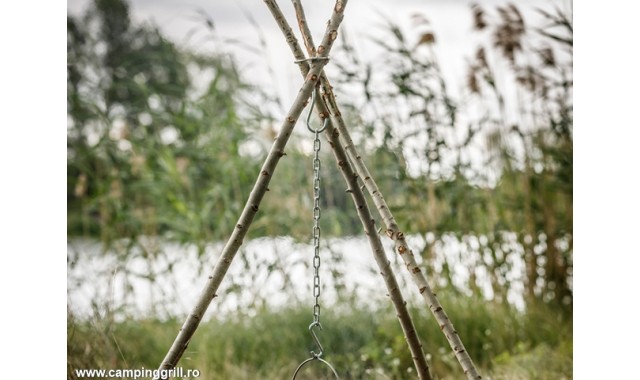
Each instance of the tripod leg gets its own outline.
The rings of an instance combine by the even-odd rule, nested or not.
[[[247,202],[240,216],[237,224],[222,252],[220,257],[195,306],[183,325],[167,354],[158,369],[163,370],[174,368],[185,351],[205,312],[216,294],[217,290],[242,242],[257,212],[262,199],[268,189],[268,185],[279,160],[284,154],[284,149],[294,127],[305,105],[317,83],[319,75],[327,61],[326,59],[319,59],[313,63],[297,96],[265,161]],[[334,9],[322,42],[323,48],[319,55],[323,57],[327,57],[335,39],[335,35],[343,17],[346,0],[338,0]]]

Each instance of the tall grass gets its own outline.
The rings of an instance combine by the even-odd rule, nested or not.
[[[474,360],[480,366],[485,377],[499,379],[551,379],[572,378],[572,321],[542,304],[524,314],[503,303],[490,303],[474,298],[443,295],[442,300]],[[197,369],[202,373],[200,379],[282,379],[291,376],[297,364],[308,357],[308,350],[314,348],[307,328],[311,320],[307,305],[293,305],[286,309],[256,311],[253,315],[239,314],[224,320],[213,319],[201,325],[179,365],[185,368]],[[405,346],[403,334],[390,306],[379,309],[351,307],[343,303],[338,308],[325,310],[322,330],[319,337],[325,349],[325,358],[335,366],[343,379],[415,379],[411,357]],[[119,322],[106,320],[77,321],[70,314],[68,325],[68,354],[69,378],[73,379],[75,368],[156,368],[183,321],[176,319],[163,321],[156,319],[130,320]],[[432,316],[424,311],[414,309],[415,323],[433,373],[440,379],[458,379],[464,376]],[[322,367],[310,365],[308,375],[320,379]]]

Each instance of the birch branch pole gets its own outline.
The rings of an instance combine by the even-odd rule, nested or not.
[[[213,271],[199,297],[195,306],[183,325],[159,368],[161,370],[171,369],[175,367],[185,351],[203,316],[211,302],[216,296],[217,290],[240,246],[258,210],[280,158],[285,155],[284,149],[296,123],[318,81],[319,75],[328,60],[315,60],[311,65],[303,84],[281,127],[280,131],[270,150],[237,223],[215,266]],[[338,27],[342,21],[347,0],[337,0],[321,44],[318,48],[318,57],[327,57],[337,36]]]
[[[330,84],[325,74],[321,72],[320,81],[323,92],[322,104],[325,108],[320,110],[320,116],[324,118],[329,113],[331,120],[330,127],[337,126],[337,134],[341,143],[334,143],[338,145],[343,144],[349,159],[355,167],[358,176],[362,178],[367,189],[386,227],[386,235],[394,241],[395,249],[402,258],[413,280],[439,325],[451,347],[463,371],[469,380],[482,379],[453,325],[428,283],[416,261],[413,252],[409,247],[382,194],[366,166],[361,156],[356,150],[338,106]],[[293,33],[286,23],[277,22],[297,60],[303,54]],[[314,53],[313,45],[303,13],[302,17],[298,16],[298,22],[303,33],[305,45],[310,55]],[[265,0],[273,14],[277,6],[274,2]],[[297,15],[298,9],[302,9],[299,0],[293,0]],[[334,152],[339,149],[334,147]],[[330,136],[335,136],[333,132]]]
[[[420,380],[432,380],[420,341],[390,263],[385,254],[383,245],[375,227],[375,222],[368,207],[365,196],[357,181],[357,177],[339,141],[339,134],[330,121],[326,130],[329,141],[341,172],[348,186],[347,192],[351,194],[357,212],[369,241],[373,255],[384,281],[390,298],[394,306],[413,359]],[[291,28],[275,0],[264,0],[284,35],[291,50],[297,61],[304,59],[304,55]],[[310,57],[315,57],[316,51],[307,23],[302,5],[299,1],[293,1],[300,29],[304,39]],[[328,117],[329,113],[322,99],[316,99],[316,109],[323,120]],[[308,75],[309,66],[303,61],[298,65],[303,76]]]
[[[426,302],[444,334],[465,374],[469,380],[476,380],[482,378],[465,348],[463,343],[454,327],[418,265],[413,252],[409,247],[403,233],[396,222],[382,194],[366,166],[362,158],[355,149],[354,144],[347,130],[336,103],[332,88],[325,76],[321,74],[321,82],[323,90],[323,96],[330,111],[332,122],[336,123],[343,144],[351,161],[355,166],[357,173],[364,181],[365,186],[371,196],[386,227],[386,235],[394,241],[395,249],[402,259],[416,286]]]

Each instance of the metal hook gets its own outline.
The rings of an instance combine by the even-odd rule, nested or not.
[[[306,120],[306,124],[309,131],[313,133],[319,133],[323,132],[326,128],[329,122],[329,118],[328,117],[324,119],[324,122],[322,127],[318,130],[312,128],[310,124],[311,115],[312,115],[316,100],[317,92],[317,88],[314,88],[312,95],[311,102],[311,106],[310,106],[308,115]]]
[[[306,364],[311,362],[317,360],[326,365],[332,372],[336,379],[340,379],[336,371],[330,363],[321,358],[323,352],[323,348],[314,330],[315,326],[322,330],[321,324],[317,321],[313,321],[309,326],[309,330],[319,350],[319,353],[317,353],[312,350],[310,353],[312,356],[301,363],[296,369],[292,377],[292,380],[295,380],[299,372]]]
[[[311,356],[315,358],[320,358],[322,355],[324,350],[314,330],[316,326],[321,330],[322,330],[322,326],[321,325],[318,321],[315,321],[309,325],[309,330],[315,342],[318,349],[319,349],[319,353],[317,353],[312,350],[310,352]]]

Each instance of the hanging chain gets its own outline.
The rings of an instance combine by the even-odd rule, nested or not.
[[[313,261],[314,274],[313,285],[313,294],[315,298],[315,303],[313,308],[314,322],[320,323],[320,307],[319,302],[320,292],[320,276],[319,271],[321,262],[319,253],[320,249],[320,234],[321,234],[319,222],[321,216],[320,203],[320,174],[321,162],[319,158],[320,144],[319,133],[315,131],[314,149],[315,155],[314,153],[313,167],[314,177],[313,181],[314,197],[313,217],[314,221],[313,232],[314,254]]]
[[[307,125],[308,129],[314,133],[314,137],[313,182],[313,193],[314,197],[313,216],[314,224],[312,229],[314,250],[313,265],[314,270],[313,287],[313,295],[315,299],[313,310],[314,324],[320,326],[320,309],[319,299],[321,291],[320,288],[320,274],[319,272],[321,263],[320,254],[320,238],[321,232],[319,222],[321,217],[320,200],[320,178],[321,162],[319,154],[321,146],[321,142],[318,135],[326,128],[326,122],[321,129],[312,129],[309,124],[309,119],[314,107],[317,88],[313,93]]]
[[[311,128],[310,123],[310,119],[315,103],[318,89],[316,87],[312,94],[311,103],[308,116],[306,121],[307,127],[314,135],[313,183],[313,194],[314,198],[313,215],[314,222],[312,231],[313,235],[314,254],[313,263],[314,272],[313,283],[313,295],[315,299],[313,310],[313,321],[309,326],[309,330],[316,345],[317,351],[310,351],[311,357],[300,364],[296,369],[291,380],[295,380],[297,375],[303,366],[312,361],[317,360],[329,367],[336,379],[340,378],[331,364],[320,357],[323,355],[324,350],[317,336],[315,329],[322,329],[320,322],[320,306],[319,299],[321,291],[320,288],[320,238],[321,232],[319,222],[321,217],[320,200],[320,172],[321,168],[320,153],[321,143],[318,135],[325,130],[329,122],[329,118],[325,118],[322,127],[315,129]]]

